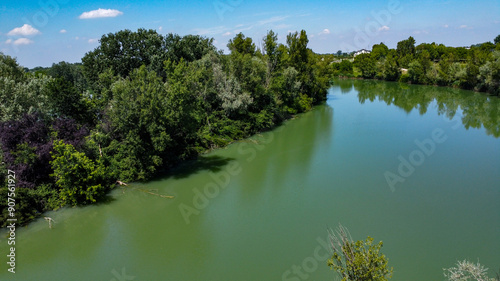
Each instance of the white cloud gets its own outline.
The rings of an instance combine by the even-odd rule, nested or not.
[[[386,31],[390,30],[390,27],[389,27],[385,25],[381,27],[380,26],[379,31]]]
[[[290,16],[277,16],[264,20],[262,20],[257,23],[260,25],[264,25],[268,24],[282,21],[288,18]]]
[[[429,32],[425,30],[417,30],[412,33],[416,35],[421,34],[429,34]]]
[[[442,27],[447,28],[450,26],[447,24],[446,24]]]
[[[466,25],[461,25],[460,27],[461,29],[469,27]]]
[[[28,24],[25,24],[21,27],[19,27],[15,28],[9,32],[8,31],[7,35],[14,36],[18,35],[23,36],[30,36],[34,35],[41,34],[41,32],[35,28]]]
[[[20,45],[28,45],[33,43],[35,42],[27,38],[20,38],[12,42],[12,39],[8,39],[6,42],[7,44]]]
[[[228,31],[229,32],[227,32],[221,35],[224,36],[230,36],[232,33]]]
[[[62,29],[61,28],[60,33],[64,33],[62,34],[67,33],[67,30],[63,29]]]
[[[331,33],[329,29],[324,29],[323,31],[318,34],[320,35],[326,35]]]
[[[244,31],[251,30],[254,26],[252,25],[250,25],[246,27],[242,27],[238,29],[235,29],[233,32],[236,34]]]
[[[89,38],[88,43],[92,44],[98,42],[98,39],[94,38],[91,39],[90,40]]]
[[[287,24],[279,24],[273,27],[275,28],[272,29],[287,29],[291,27],[291,25]]]
[[[163,27],[161,26],[160,25],[158,29],[161,33],[163,31]]]
[[[82,13],[79,17],[81,19],[90,19],[97,18],[112,17],[116,17],[123,14],[121,11],[113,9],[103,9],[99,8],[98,10],[95,10],[87,12]]]

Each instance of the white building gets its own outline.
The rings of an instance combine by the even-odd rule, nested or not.
[[[371,51],[364,49],[360,49],[362,50],[357,51],[354,53],[354,57],[356,57],[358,55],[363,54],[367,54],[371,53]]]

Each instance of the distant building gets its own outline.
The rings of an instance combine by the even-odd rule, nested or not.
[[[367,54],[371,53],[371,51],[364,49],[360,49],[362,50],[357,51],[354,53],[354,57],[356,57],[358,55],[363,54]]]

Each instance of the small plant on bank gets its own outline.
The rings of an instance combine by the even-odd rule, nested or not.
[[[443,269],[444,271],[444,275],[447,279],[445,280],[452,281],[498,281],[500,276],[497,273],[497,278],[489,278],[487,275],[488,268],[486,268],[479,263],[475,264],[469,261],[465,260],[457,263],[456,267],[452,267],[447,269]]]
[[[361,240],[354,242],[347,229],[340,224],[336,231],[330,229],[329,234],[333,255],[328,261],[328,265],[339,273],[343,281],[381,281],[390,279],[392,276],[393,269],[387,267],[388,259],[380,251],[384,243],[373,244],[374,238],[368,237],[365,241]]]

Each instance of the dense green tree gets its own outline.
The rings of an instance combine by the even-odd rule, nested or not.
[[[23,67],[19,66],[15,58],[13,58],[0,52],[0,77],[4,77],[14,81],[15,83],[19,83],[20,82],[25,81],[25,77]]]
[[[112,87],[113,95],[108,112],[108,116],[111,128],[112,140],[109,144],[103,143],[103,153],[111,158],[112,171],[117,179],[124,180],[143,180],[149,178],[163,164],[163,159],[159,154],[166,153],[171,146],[172,137],[166,129],[170,124],[169,116],[171,112],[171,107],[168,103],[167,92],[163,83],[156,73],[147,71],[145,66],[131,73],[130,78],[124,79],[114,83]]]
[[[290,65],[299,71],[299,73],[304,73],[307,69],[309,58],[307,45],[309,41],[305,30],[302,30],[300,33],[296,32],[288,34],[286,40],[289,52]]]
[[[181,61],[181,59],[188,62],[192,62],[200,59],[208,53],[216,50],[213,44],[213,39],[200,36],[196,35],[192,35],[180,36],[176,34],[170,33],[164,37],[164,48],[166,52],[166,56],[165,60],[170,60],[177,63]],[[161,54],[155,54],[152,56],[161,58]],[[161,65],[163,66],[163,61]]]
[[[80,92],[84,92],[87,88],[87,82],[84,76],[83,72],[83,68],[81,64],[73,64],[62,61],[56,64],[54,64],[47,70],[47,74],[55,78],[61,78],[73,84],[74,87]]]
[[[263,38],[264,43],[264,47],[265,54],[267,58],[267,65],[268,67],[266,83],[267,87],[269,85],[272,74],[276,73],[282,62],[282,57],[283,55],[280,50],[279,45],[277,41],[279,36],[271,30],[270,30],[264,39]]]
[[[376,61],[372,58],[370,54],[361,54],[356,56],[354,60],[354,65],[360,70],[362,78],[374,78],[376,74]]]
[[[350,62],[352,61],[346,60],[342,60],[339,64],[339,71],[341,75],[351,75],[353,72],[353,63]]]
[[[413,59],[415,52],[415,40],[411,35],[408,39],[398,42],[396,50],[399,58],[399,66],[404,68],[408,68],[410,63]]]
[[[397,49],[398,55],[402,57],[407,55],[411,55],[415,54],[415,40],[411,35],[408,39],[404,40],[401,41],[397,43]]]
[[[93,203],[104,196],[109,188],[109,180],[107,180],[107,173],[105,168],[100,161],[94,161],[90,159],[83,153],[77,151],[71,144],[66,144],[62,141],[55,141],[52,156],[51,166],[54,172],[52,175],[56,180],[56,186],[60,189],[59,194],[62,201],[71,205],[76,205]]]
[[[500,35],[499,35],[494,39],[494,43],[496,44],[500,44]]]
[[[396,60],[392,55],[388,55],[385,59],[384,58],[381,65],[382,73],[382,78],[389,81],[397,81],[399,78],[401,73]]]
[[[52,111],[51,114],[55,117],[70,117],[82,123],[90,123],[93,121],[89,111],[89,105],[87,101],[83,96],[74,86],[72,83],[62,78],[57,78],[50,81],[47,85],[47,95],[50,101]]]
[[[31,114],[38,112],[44,116],[48,116],[51,110],[47,93],[47,86],[52,80],[50,77],[42,75],[36,75],[21,82],[17,82],[9,77],[0,77],[0,121],[16,120],[21,118],[25,114]]]
[[[375,60],[379,60],[384,58],[388,55],[389,51],[389,48],[383,43],[379,43],[381,44],[377,44],[373,45],[371,53],[371,55]]]
[[[143,65],[154,71],[159,75],[163,77],[163,62],[167,60],[178,62],[182,59],[186,61],[192,61],[200,59],[207,53],[215,49],[212,44],[213,40],[194,35],[189,35],[182,37],[172,34],[168,34],[165,38],[153,30],[139,29],[135,32],[128,30],[124,30],[114,33],[110,33],[101,37],[99,46],[94,50],[88,53],[82,58],[84,73],[86,77],[92,84],[98,80],[99,74],[110,68],[113,72],[113,74],[124,78],[133,70]]]
[[[494,54],[494,60],[488,62],[479,68],[479,82],[480,80],[479,88],[490,93],[500,96],[500,51],[496,51]]]
[[[421,63],[417,60],[413,60],[409,65],[408,72],[409,78],[412,83],[416,83],[417,84],[421,83],[425,83],[425,70]]]
[[[101,37],[99,47],[92,51],[87,53],[82,59],[85,74],[88,80],[92,82],[97,81],[99,74],[103,72],[106,68],[111,68],[114,74],[123,77],[127,77],[132,70],[144,65],[149,65],[153,56],[165,52],[163,38],[156,31],[152,30],[139,29],[136,33],[129,30],[123,30],[116,33],[110,33]]]
[[[236,53],[245,55],[246,54],[250,55],[251,56],[255,55],[256,51],[256,47],[252,40],[253,39],[249,37],[245,37],[240,31],[234,38],[230,40],[227,46],[232,53]]]
[[[441,85],[443,84],[443,80],[441,76],[441,72],[439,64],[432,64],[426,73],[426,81],[431,84],[434,85]]]
[[[46,91],[46,86],[52,79],[46,75],[40,74],[25,74],[23,68],[18,65],[15,59],[0,53],[0,122],[19,119],[25,114],[31,114],[38,112],[44,116],[48,116],[50,109],[49,102]]]

